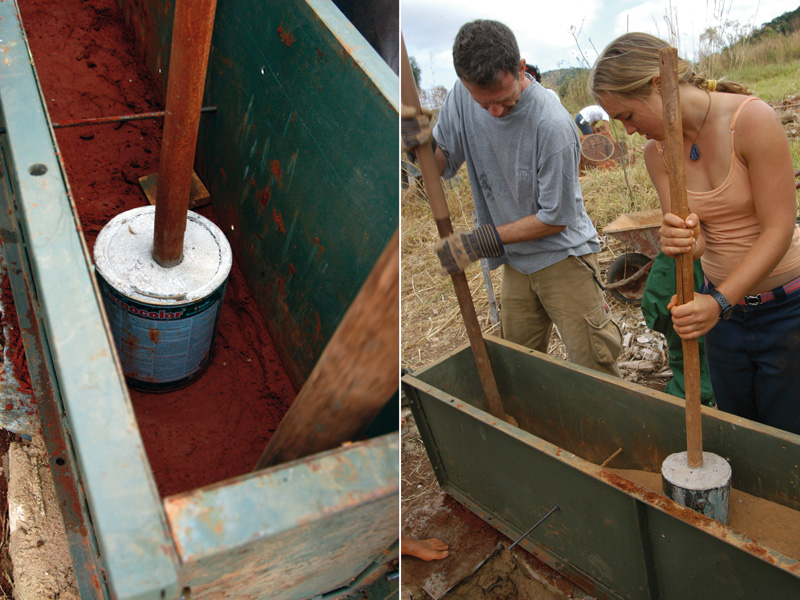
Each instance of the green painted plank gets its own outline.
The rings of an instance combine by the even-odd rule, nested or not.
[[[624,452],[614,459],[614,467],[660,472],[661,462],[671,453],[686,450],[685,418],[682,400],[649,388],[610,377],[489,336],[488,351],[500,392],[508,413],[515,417],[524,429],[592,462],[601,463],[621,446]],[[703,448],[729,460],[733,468],[733,486],[743,491],[800,511],[800,436],[733,416],[713,408],[702,407]],[[479,408],[484,404],[482,390],[471,353],[465,347],[419,372],[419,376],[432,385]]]
[[[545,546],[555,561],[569,565],[599,586],[604,585],[616,593],[610,597],[630,600],[646,598],[647,583],[642,547],[638,536],[631,536],[630,523],[636,524],[636,503],[621,496],[617,490],[585,475],[577,465],[568,467],[558,457],[562,449],[526,434],[462,402],[425,397],[421,402],[426,430],[430,432],[446,478],[445,489],[454,496],[468,503],[474,512],[496,527],[502,524],[504,533],[515,539],[558,503],[560,509],[526,539]],[[431,440],[423,438],[427,449]],[[415,417],[419,414],[414,403]]]
[[[761,560],[748,551],[746,537],[743,544],[732,545],[721,543],[717,538],[707,535],[688,524],[660,511],[651,509],[649,513],[650,533],[658,575],[660,598],[710,599],[715,598],[792,598],[800,596],[800,582],[795,564],[795,573],[779,568],[769,562],[773,558],[767,555]]]

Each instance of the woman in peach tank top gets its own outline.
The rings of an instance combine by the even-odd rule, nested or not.
[[[800,371],[795,364],[800,354],[800,230],[796,224],[797,214],[793,166],[786,135],[773,108],[751,95],[745,86],[734,82],[709,80],[693,71],[691,64],[679,59],[679,92],[690,215],[684,220],[670,211],[669,174],[659,145],[665,138],[658,51],[669,44],[645,33],[627,33],[613,42],[602,52],[590,74],[589,86],[597,102],[631,134],[637,131],[649,140],[644,150],[646,167],[660,199],[664,216],[660,231],[662,251],[671,258],[688,251],[701,260],[707,283],[691,302],[676,307],[676,297],[669,302],[674,329],[682,339],[693,339],[705,335],[709,370],[718,405],[721,410],[800,434]]]

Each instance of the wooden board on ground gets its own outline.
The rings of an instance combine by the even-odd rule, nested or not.
[[[211,204],[210,194],[197,174],[193,171],[191,181],[190,198],[188,207],[190,210]],[[157,195],[157,190],[158,172],[138,178],[140,184],[150,204],[155,206]]]

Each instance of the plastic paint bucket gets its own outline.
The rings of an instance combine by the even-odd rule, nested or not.
[[[111,331],[128,384],[134,388],[145,391],[169,391],[187,385],[199,377],[210,362],[214,338],[232,262],[232,254],[229,243],[219,228],[206,218],[192,211],[188,212],[181,264],[170,268],[163,268],[152,258],[155,206],[145,206],[125,212],[113,218],[101,231],[94,245],[95,268]]]

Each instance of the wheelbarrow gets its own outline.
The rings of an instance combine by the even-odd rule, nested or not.
[[[662,220],[662,213],[660,209],[623,213],[601,231],[617,239],[636,251],[623,254],[617,257],[607,269],[605,289],[622,302],[630,304],[641,304],[648,275],[654,259],[660,251],[660,239],[658,233]],[[800,189],[800,168],[794,172],[796,180],[796,189]],[[796,220],[800,226],[800,216]]]
[[[660,209],[623,213],[601,231],[619,240],[635,251],[620,255],[611,264],[607,270],[605,288],[622,302],[630,304],[641,304],[647,278],[654,259],[660,250],[660,239],[658,233],[662,220],[662,213]]]

